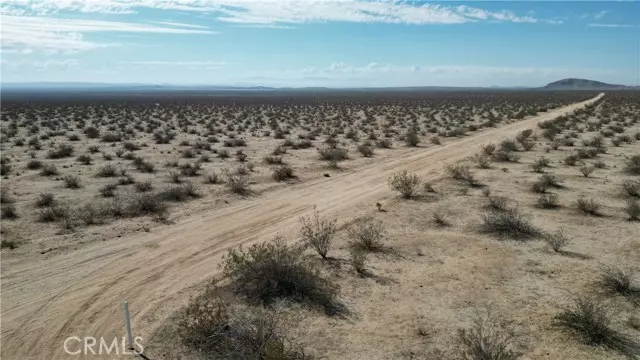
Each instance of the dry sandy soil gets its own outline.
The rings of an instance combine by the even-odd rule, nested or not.
[[[545,152],[546,141],[537,135],[535,149],[521,152],[518,163],[493,163],[490,169],[473,169],[478,179],[494,194],[507,197],[531,214],[535,225],[549,232],[563,226],[571,240],[564,253],[554,253],[541,241],[524,242],[502,241],[478,232],[486,200],[481,188],[470,188],[445,176],[445,164],[464,160],[481,151],[481,146],[511,138],[527,128],[539,133],[538,124],[568,114],[598,100],[601,96],[504,125],[482,130],[470,136],[446,141],[440,146],[404,148],[381,152],[372,159],[359,159],[341,172],[332,172],[330,177],[322,177],[316,168],[315,175],[287,185],[261,185],[259,195],[244,199],[208,198],[200,204],[182,207],[169,225],[158,225],[146,220],[101,226],[108,234],[127,226],[121,236],[102,242],[98,233],[80,246],[77,233],[60,235],[54,250],[42,255],[37,249],[50,247],[32,239],[11,253],[2,250],[2,359],[68,359],[61,344],[69,336],[123,336],[120,302],[127,299],[131,307],[135,335],[144,337],[149,358],[178,359],[184,355],[182,346],[171,343],[158,327],[170,322],[175,311],[219,277],[220,258],[229,247],[269,240],[278,234],[294,240],[300,227],[298,220],[317,206],[323,216],[337,219],[342,228],[361,216],[373,216],[385,224],[388,244],[396,250],[394,256],[370,256],[368,266],[375,276],[359,277],[346,265],[323,271],[341,286],[340,296],[356,316],[340,321],[309,310],[297,309],[298,318],[289,331],[315,357],[331,359],[427,359],[432,349],[455,349],[455,331],[469,325],[474,312],[486,305],[523,334],[520,346],[527,359],[623,359],[621,355],[606,349],[583,345],[577,338],[553,326],[553,317],[572,294],[592,290],[602,264],[623,264],[637,270],[640,265],[640,226],[624,217],[625,198],[621,190],[625,157],[640,152],[640,141],[611,147],[597,158],[607,165],[587,178],[581,175],[577,166],[563,166],[562,161],[572,150],[569,146]],[[542,155],[551,160],[551,169],[565,185],[558,191],[561,207],[553,211],[534,207],[538,195],[531,192],[531,184],[538,176],[529,166]],[[432,183],[437,192],[419,200],[402,200],[387,187],[387,177],[405,169]],[[618,309],[613,322],[616,327],[639,338],[640,332],[629,325],[637,308],[621,297],[612,297]],[[604,216],[594,217],[579,213],[573,204],[580,194],[601,202]],[[338,233],[331,255],[338,259],[348,259],[348,242],[343,230]],[[452,226],[442,228],[433,223],[431,214],[436,211],[445,214]],[[635,134],[640,128],[636,121],[625,132]],[[384,212],[376,211],[375,202],[383,203]],[[40,191],[33,189],[29,201]],[[584,132],[582,139],[595,134]],[[19,234],[20,228],[7,229]]]

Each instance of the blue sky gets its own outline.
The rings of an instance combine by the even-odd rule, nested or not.
[[[640,85],[640,3],[636,1],[492,1],[452,2],[348,0],[86,0],[1,0],[1,82],[90,82],[172,84],[199,84],[344,87],[359,86],[536,86],[567,77],[580,77],[621,84]]]

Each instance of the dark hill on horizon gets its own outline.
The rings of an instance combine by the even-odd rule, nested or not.
[[[567,78],[550,83],[543,87],[544,89],[561,90],[582,90],[605,89],[622,89],[627,87],[623,85],[618,85],[610,84],[592,80],[571,78]]]

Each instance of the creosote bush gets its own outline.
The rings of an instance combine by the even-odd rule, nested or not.
[[[628,195],[636,197],[640,197],[640,181],[636,181],[629,179],[623,182],[622,186],[624,190]]]
[[[528,215],[524,214],[517,207],[503,211],[493,211],[484,216],[483,223],[480,229],[484,232],[516,240],[526,240],[539,236],[540,232],[531,222]]]
[[[347,229],[347,235],[351,242],[352,248],[363,251],[372,252],[380,252],[386,249],[383,243],[386,236],[386,233],[384,228],[382,222],[369,217],[366,217],[355,222],[352,226]]]
[[[566,235],[564,229],[559,229],[552,233],[544,233],[544,241],[556,252],[560,252],[563,247],[569,244],[570,240]]]
[[[625,211],[629,217],[630,222],[631,221],[636,221],[640,220],[640,204],[637,199],[628,199],[626,204]]]
[[[406,170],[401,171],[403,172],[398,173],[394,173],[388,180],[389,187],[394,190],[400,193],[402,197],[408,199],[413,197],[417,194],[420,183],[420,179],[416,173],[410,173]]]
[[[311,247],[325,260],[331,247],[331,243],[336,232],[336,220],[334,219],[329,220],[321,219],[316,207],[314,205],[313,214],[308,217],[301,217],[300,220],[301,225],[300,236],[304,244]]]
[[[328,280],[320,276],[312,263],[303,256],[304,247],[293,245],[287,245],[281,237],[272,241],[253,245],[246,250],[239,248],[230,249],[224,258],[223,273],[231,279],[232,287],[236,293],[244,296],[250,301],[268,305],[279,299],[285,299],[321,308],[329,315],[338,315],[343,309],[337,299],[337,287]]]
[[[583,197],[581,197],[576,200],[575,204],[578,209],[583,213],[588,215],[599,216],[601,215],[600,208],[600,204],[595,201],[595,200],[591,198],[587,199]]]
[[[555,209],[561,206],[559,204],[558,196],[557,194],[547,193],[541,195],[540,196],[537,201],[537,205],[539,208],[546,209]]]
[[[601,276],[601,286],[612,293],[623,295],[623,296],[632,298],[633,300],[640,301],[640,288],[634,284],[631,270],[627,269],[622,269],[615,266],[607,266],[603,268]]]

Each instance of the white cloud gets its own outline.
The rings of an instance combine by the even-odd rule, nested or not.
[[[540,21],[532,16],[519,16],[509,11],[500,11],[494,12],[468,6],[452,6],[413,2],[401,0],[227,0],[53,0],[3,0],[0,13],[15,14],[50,15],[65,11],[88,13],[117,14],[134,13],[141,9],[154,9],[212,13],[221,21],[243,24],[264,24],[322,22],[369,22],[415,24],[457,24],[476,21],[487,21],[530,23],[535,23]]]
[[[33,51],[58,52],[75,52],[89,50],[101,47],[117,45],[91,42],[85,39],[84,33],[91,32],[155,33],[174,34],[216,34],[212,31],[197,29],[185,29],[163,26],[159,26],[122,22],[96,20],[74,19],[3,15],[1,32],[2,36],[1,45],[3,52],[21,52],[27,49]]]
[[[148,65],[153,66],[157,65],[164,66],[194,66],[199,67],[197,66],[210,67],[221,67],[227,64],[226,62],[220,61],[131,61],[127,62],[119,62],[124,64],[141,65]]]
[[[603,17],[609,12],[605,10],[603,10],[593,15],[593,17],[595,20],[599,20]]]
[[[591,23],[587,25],[590,27],[595,27],[614,28],[629,28],[634,27],[633,25],[623,24],[614,24],[596,23]]]
[[[4,59],[1,61],[4,71],[48,71],[54,69],[54,68],[59,70],[72,68],[80,64],[80,61],[76,59],[52,60],[36,61],[29,60],[11,61]]]

